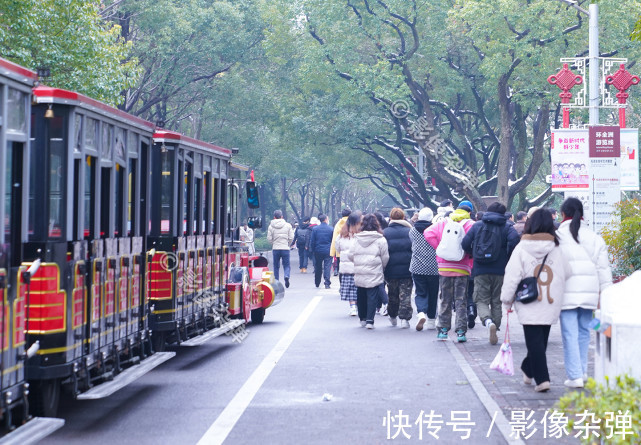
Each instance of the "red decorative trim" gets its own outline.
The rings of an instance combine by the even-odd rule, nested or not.
[[[224,148],[205,142],[183,135],[179,133],[167,130],[157,130],[153,137],[155,142],[162,142],[166,141],[179,142],[198,148],[212,151],[224,154],[230,156],[231,154],[231,150]]]
[[[34,82],[38,80],[37,73],[14,63],[0,57],[0,67],[7,69],[16,74],[20,76],[24,76],[34,81]]]
[[[150,122],[98,101],[78,93],[61,89],[43,86],[39,86],[33,89],[33,94],[37,103],[54,103],[69,104],[70,100],[75,105],[79,105],[89,109],[93,108],[113,115],[119,119],[136,123],[140,126],[145,127],[151,130],[155,130],[155,125]]]

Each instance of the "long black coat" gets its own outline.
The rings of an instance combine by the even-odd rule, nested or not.
[[[389,261],[385,269],[384,274],[386,280],[395,279],[411,278],[412,275],[409,269],[412,255],[412,243],[409,234],[411,226],[407,222],[407,226],[402,223],[391,221],[389,226],[383,232],[388,244],[389,257]]]

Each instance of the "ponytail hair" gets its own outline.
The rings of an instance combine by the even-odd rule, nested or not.
[[[583,206],[580,200],[574,197],[566,198],[561,207],[561,211],[564,215],[566,219],[571,218],[570,228],[570,232],[575,241],[575,242],[579,243],[578,236],[581,220],[583,217]]]

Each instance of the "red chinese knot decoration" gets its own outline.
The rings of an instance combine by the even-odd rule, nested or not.
[[[606,83],[609,85],[613,85],[620,92],[615,95],[618,99],[619,103],[623,105],[623,107],[619,108],[619,112],[620,128],[625,128],[625,107],[626,101],[629,96],[627,89],[633,85],[637,85],[640,81],[639,76],[633,75],[626,70],[623,63],[621,64],[619,70],[612,74],[606,77]]]
[[[580,85],[583,81],[582,76],[574,74],[568,67],[568,63],[565,63],[560,71],[556,74],[548,77],[548,82],[552,85],[558,86],[562,91],[559,95],[562,104],[569,104],[572,96],[570,89],[576,85]],[[563,128],[569,128],[569,110],[567,107],[563,107]]]

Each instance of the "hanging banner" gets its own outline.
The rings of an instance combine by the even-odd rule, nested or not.
[[[589,130],[590,136],[590,170],[592,198],[593,203],[592,210],[592,229],[598,233],[605,227],[610,226],[613,222],[613,216],[615,209],[615,204],[620,201],[621,197],[620,179],[621,175],[621,157],[620,126],[590,126]]]
[[[621,151],[621,160],[620,164],[621,172],[621,191],[636,191],[640,190],[639,177],[638,129],[621,129],[620,139]]]
[[[609,158],[620,157],[620,127],[616,126],[589,126],[589,154],[590,158]]]
[[[553,129],[551,141],[552,187],[552,191],[577,191],[586,190],[590,187],[588,170],[589,158],[589,134],[587,129]]]

